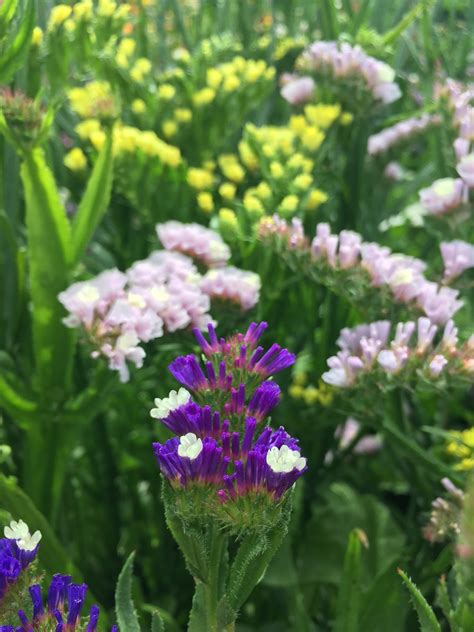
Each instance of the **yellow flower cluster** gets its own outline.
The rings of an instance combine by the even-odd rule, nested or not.
[[[452,440],[447,443],[446,450],[449,455],[455,458],[459,462],[455,465],[455,469],[467,471],[474,469],[474,427],[463,431],[453,431],[449,433]]]
[[[290,396],[295,399],[302,399],[306,405],[313,406],[318,403],[324,407],[329,406],[332,402],[333,398],[333,394],[330,388],[324,382],[320,381],[317,387],[307,383],[308,379],[305,373],[295,374],[293,381],[288,390]]]
[[[81,88],[77,87],[70,89],[67,94],[71,104],[72,109],[82,118],[108,118],[115,117],[117,112],[117,106],[109,84],[104,81],[92,81]]]
[[[136,60],[133,66],[130,71],[130,76],[132,80],[140,84],[144,79],[151,71],[152,65],[150,60],[146,58],[142,57]]]
[[[223,174],[226,178],[232,182],[236,183],[240,183],[244,180],[245,176],[245,171],[241,164],[239,163],[238,158],[235,154],[222,154],[218,159],[218,163],[221,170]]]
[[[136,46],[135,40],[127,37],[122,39],[119,44],[116,55],[115,60],[117,64],[120,68],[128,68],[130,64],[130,57],[134,54]]]
[[[80,148],[77,147],[70,150],[64,157],[63,161],[65,166],[72,171],[76,172],[81,171],[87,166],[87,159],[84,153]]]
[[[144,131],[130,126],[116,125],[114,128],[114,153],[119,156],[125,154],[133,154],[139,151],[151,158],[158,158],[160,162],[173,168],[177,167],[181,164],[182,160],[181,154],[178,148],[168,144],[162,140],[152,131]],[[106,135],[97,119],[86,119],[77,125],[75,129],[79,137],[84,140],[88,140],[97,150],[101,149],[105,141]]]
[[[50,14],[47,27],[48,32],[56,31],[62,27],[71,32],[75,30],[77,22],[94,19],[94,5],[92,0],[82,0],[75,3],[72,7],[67,4],[59,4],[53,7]],[[114,0],[98,0],[95,16],[99,18],[103,18],[107,19],[111,18],[115,21],[119,21],[125,19],[129,16],[131,9],[130,5],[126,3],[117,4]]]
[[[49,18],[47,27],[48,31],[52,31],[57,29],[63,25],[67,19],[71,16],[72,10],[71,6],[63,4],[58,4],[52,8]]]
[[[192,167],[188,169],[187,178],[188,185],[195,189],[199,191],[212,188],[214,182],[214,178],[212,174],[208,170],[199,168],[194,168]]]

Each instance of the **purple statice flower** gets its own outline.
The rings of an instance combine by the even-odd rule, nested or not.
[[[340,43],[333,41],[319,41],[310,45],[303,53],[301,57],[301,66],[306,72],[311,71],[325,74],[329,73],[335,80],[346,79],[359,79],[375,100],[387,104],[397,100],[401,95],[398,85],[394,83],[395,71],[388,65],[368,55],[358,46],[352,46],[346,42]]]
[[[461,240],[455,240],[451,242],[442,242],[440,245],[441,254],[443,259],[444,267],[444,275],[443,277],[445,282],[453,280],[461,274],[467,269],[474,267],[474,246]]]
[[[248,413],[259,421],[261,421],[270,414],[272,410],[279,402],[281,394],[280,387],[275,383],[271,381],[265,381],[256,389],[251,398],[248,405]]]
[[[165,249],[182,253],[190,256],[202,262],[209,267],[220,267],[225,265],[230,257],[230,249],[221,238],[219,234],[212,230],[195,223],[186,224],[173,220],[161,224],[157,224],[156,228],[159,239]]]
[[[210,384],[208,379],[204,373],[197,358],[191,354],[189,355],[177,357],[168,367],[169,371],[177,381],[184,385],[188,389],[197,391],[209,388]]]
[[[46,601],[43,600],[42,591],[38,584],[32,585],[29,590],[33,606],[33,613],[30,621],[23,610],[17,611],[21,623],[20,627],[12,628],[17,632],[32,632],[32,630],[40,629],[49,624],[58,632],[71,632],[82,630],[86,632],[96,632],[99,616],[99,608],[94,604],[90,609],[87,618],[81,617],[88,588],[86,584],[73,584],[71,576],[67,575],[55,574],[52,579],[48,591]],[[110,632],[118,632],[118,628],[114,625]],[[82,627],[87,623],[86,628]]]
[[[286,349],[282,349],[278,344],[274,343],[264,354],[262,347],[257,347],[250,358],[248,365],[248,369],[253,373],[257,373],[265,379],[276,373],[294,364],[297,357]]]
[[[446,287],[441,287],[434,283],[426,281],[422,286],[417,297],[417,302],[431,321],[436,324],[444,324],[464,305],[463,301],[458,299],[459,291]]]
[[[292,105],[297,105],[311,101],[314,96],[315,88],[315,81],[310,77],[302,77],[292,76],[284,81],[281,91],[281,95],[286,101]]]
[[[223,448],[219,446],[216,440],[210,437],[202,439],[195,434],[190,432],[178,438],[169,439],[165,444],[153,443],[155,455],[163,475],[171,482],[183,487],[192,482],[211,484],[220,483],[230,463],[230,457],[224,456]]]
[[[436,215],[442,215],[450,212],[458,208],[467,201],[467,189],[462,179],[442,178],[434,182],[430,187],[422,189],[419,194],[421,204],[429,214]]]
[[[233,267],[226,267],[222,268],[209,270],[203,277],[200,289],[212,299],[222,299],[234,303],[240,307],[243,312],[251,309],[258,303],[260,294],[261,284],[259,275],[253,272],[243,270]]]
[[[356,355],[361,355],[363,352],[363,346],[367,347],[367,341],[372,339],[377,347],[383,347],[387,342],[391,325],[390,321],[382,320],[367,324],[362,324],[352,328],[343,328],[336,342],[339,347],[342,351],[348,351]]]
[[[337,235],[332,235],[329,224],[325,223],[319,223],[316,227],[316,234],[311,245],[311,252],[314,259],[325,259],[331,267],[336,268],[337,264],[337,250],[339,239]]]
[[[456,167],[457,172],[461,177],[464,182],[470,189],[474,188],[474,152],[460,158],[459,162]]]
[[[41,533],[38,531],[30,535],[28,527],[22,520],[17,521],[12,521],[4,530],[4,538],[0,538],[0,601],[10,586],[16,582],[21,574],[35,559],[38,551]]]
[[[432,115],[424,114],[419,117],[410,118],[400,122],[390,127],[384,129],[380,132],[369,137],[368,142],[368,151],[369,155],[374,156],[385,152],[398,143],[406,140],[420,133],[430,126],[441,122],[439,115]]]

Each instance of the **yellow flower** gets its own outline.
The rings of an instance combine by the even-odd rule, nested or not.
[[[244,80],[249,83],[254,83],[258,81],[264,74],[266,69],[266,63],[262,60],[247,60],[247,66],[243,73]]]
[[[289,387],[288,391],[290,396],[295,399],[299,399],[303,397],[304,390],[303,387],[297,384],[293,384]]]
[[[186,123],[192,120],[192,112],[190,109],[184,108],[177,108],[174,113],[175,120],[178,122],[182,123]]]
[[[48,24],[48,31],[54,30],[56,28],[60,27],[70,16],[72,12],[72,8],[70,6],[63,4],[59,4],[52,8],[49,19]]]
[[[313,169],[314,165],[314,162],[310,159],[305,159],[307,158],[303,159],[302,164],[301,166],[305,174],[306,173],[311,173]]]
[[[242,166],[237,162],[228,163],[221,165],[221,169],[225,177],[229,180],[236,183],[240,183],[244,180],[245,176],[245,172]]]
[[[286,216],[290,216],[295,213],[298,207],[299,203],[299,198],[295,195],[291,194],[284,197],[279,206],[278,211],[281,215]]]
[[[74,19],[70,18],[64,22],[64,28],[68,33],[72,33],[75,30],[76,26]]]
[[[116,1],[112,0],[99,0],[97,10],[97,15],[104,17],[110,17],[114,14],[117,9]]]
[[[306,405],[310,406],[313,405],[319,401],[319,393],[318,389],[314,386],[309,386],[304,389],[303,396],[304,402],[305,400]]]
[[[32,40],[31,41],[33,46],[38,46],[42,43],[43,37],[43,32],[41,28],[36,26],[33,30],[32,36]]]
[[[310,105],[305,106],[304,111],[307,118],[311,124],[323,129],[328,129],[341,114],[341,106],[338,104],[331,105],[323,104]]]
[[[217,89],[221,83],[223,78],[222,73],[216,68],[209,68],[206,73],[206,82],[209,87],[213,89]]]
[[[239,78],[235,75],[231,75],[227,77],[226,77],[223,84],[223,90],[226,92],[232,92],[236,90],[237,90],[241,83]]]
[[[288,167],[291,169],[299,169],[303,166],[305,159],[303,155],[299,153],[295,153],[289,159],[287,163]]]
[[[215,161],[211,160],[207,160],[202,164],[203,168],[210,172],[214,172],[216,168],[216,164]]]
[[[211,213],[214,209],[214,204],[212,195],[208,192],[200,192],[197,197],[198,207],[199,205],[200,209],[207,213]]]
[[[318,128],[314,127],[308,126],[304,134],[301,138],[301,141],[304,147],[305,147],[311,151],[315,151],[319,148],[323,141],[325,137],[324,133]]]
[[[303,115],[294,115],[290,117],[289,124],[290,129],[296,133],[299,136],[304,134],[308,126],[306,119]]]
[[[104,145],[106,137],[105,132],[101,130],[97,130],[93,132],[92,132],[89,137],[90,141],[96,150],[100,151]]]
[[[163,126],[162,124],[163,134],[168,138],[175,136],[178,130],[178,126],[176,122],[172,120],[166,120],[168,121],[164,121]]]
[[[270,172],[273,178],[278,179],[282,178],[284,174],[284,170],[282,165],[278,162],[275,161],[270,163]]]
[[[313,179],[311,175],[305,173],[299,175],[295,177],[294,182],[295,187],[301,190],[305,190],[309,188],[311,185],[313,181]]]
[[[266,212],[260,200],[256,197],[252,195],[247,192],[244,196],[243,203],[245,209],[253,219],[259,219]]]
[[[63,161],[65,166],[72,171],[76,172],[81,171],[87,166],[87,159],[84,153],[80,148],[77,147],[70,150],[64,157]]]
[[[231,234],[234,233],[238,230],[238,222],[237,217],[234,211],[230,209],[226,208],[221,208],[218,215],[219,219],[219,225],[221,230]]]
[[[120,42],[118,48],[118,52],[121,53],[127,57],[130,57],[135,51],[136,45],[136,41],[131,38],[123,38]]]
[[[172,54],[173,59],[176,61],[180,61],[184,63],[188,63],[190,61],[191,57],[191,56],[188,50],[184,48],[180,47],[180,48],[175,49]]]
[[[298,385],[302,386],[306,385],[307,381],[308,381],[308,377],[306,373],[302,371],[299,371],[293,375],[293,382]]]
[[[258,167],[258,161],[257,157],[250,147],[246,141],[240,141],[238,145],[239,154],[242,162],[247,168],[253,171]]]
[[[212,102],[216,95],[215,91],[211,88],[207,87],[198,91],[193,95],[192,99],[195,106],[200,107],[208,104]]]
[[[75,130],[78,135],[81,139],[86,140],[90,138],[91,134],[95,132],[100,130],[101,128],[100,122],[96,119],[86,119],[76,125]]]
[[[93,7],[92,0],[83,0],[74,4],[73,8],[74,16],[77,20],[86,19],[91,19],[93,15]]]
[[[158,87],[158,97],[166,101],[172,100],[174,97],[176,93],[176,91],[173,85],[165,83]]]
[[[322,191],[318,189],[313,189],[310,193],[307,200],[306,205],[307,209],[312,210],[316,209],[322,204],[328,200],[327,194]]]
[[[229,182],[224,182],[219,188],[219,193],[221,197],[227,200],[232,200],[235,198],[236,192],[236,187],[233,183]]]
[[[265,200],[269,199],[272,195],[272,191],[270,187],[267,182],[263,181],[257,185],[256,190],[256,195],[261,199]]]
[[[349,112],[343,112],[341,115],[340,120],[340,124],[344,126],[350,125],[352,122],[354,118],[353,114]]]
[[[145,102],[141,99],[137,98],[132,101],[131,107],[132,111],[136,114],[141,114],[145,112],[146,110],[146,106]]]
[[[212,187],[213,183],[213,175],[204,169],[189,167],[187,175],[187,181],[190,186],[195,189],[199,190],[208,189]]]

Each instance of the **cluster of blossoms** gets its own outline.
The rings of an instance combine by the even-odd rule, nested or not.
[[[333,41],[318,41],[310,45],[302,54],[298,62],[299,68],[304,72],[310,72],[322,77],[327,77],[331,80],[343,80],[354,84],[370,94],[375,101],[385,104],[391,103],[399,98],[401,94],[399,87],[394,81],[395,71],[388,65],[368,55],[358,46],[352,46],[346,42],[340,43]],[[316,87],[314,80],[309,76],[295,77],[286,83],[282,90],[282,96],[292,104],[303,103],[312,100]]]
[[[337,341],[340,351],[328,359],[329,370],[323,374],[322,378],[326,383],[339,388],[353,387],[363,375],[372,374],[376,377],[382,372],[383,376],[396,376],[403,372],[406,381],[406,371],[417,371],[430,380],[435,380],[446,373],[456,375],[472,375],[474,371],[474,335],[465,344],[458,344],[457,328],[451,320],[447,322],[442,337],[436,345],[435,340],[439,328],[427,318],[421,317],[416,323],[411,321],[397,324],[394,338],[390,340],[391,322],[385,320],[343,329]]]
[[[338,234],[332,234],[328,223],[319,223],[316,227],[316,234],[310,244],[304,234],[301,222],[295,220],[290,224],[275,216],[271,218],[266,218],[260,223],[259,234],[262,239],[276,237],[283,241],[284,246],[308,255],[313,263],[322,263],[325,267],[339,275],[343,272],[359,274],[363,278],[367,278],[371,287],[389,289],[395,301],[415,306],[422,311],[436,324],[445,324],[464,304],[459,298],[458,291],[427,280],[423,273],[427,265],[419,259],[396,253],[392,253],[390,249],[375,243],[365,243],[357,232],[343,230]],[[460,269],[458,264],[456,271]]]
[[[384,129],[380,132],[369,137],[368,142],[368,153],[372,156],[387,152],[392,147],[397,144],[410,138],[415,135],[420,133],[432,125],[439,124],[441,120],[439,115],[433,115],[423,114],[422,116],[410,118],[402,121],[390,127]]]
[[[449,282],[456,278],[466,270],[474,267],[474,245],[468,243],[461,240],[455,240],[451,242],[441,242],[440,247],[441,253],[444,265],[444,274],[443,278],[445,282]]]
[[[445,497],[437,497],[432,503],[432,508],[429,521],[423,529],[423,536],[430,542],[442,542],[451,539],[457,539],[461,532],[461,517],[464,504],[464,492],[458,488],[447,478],[443,478],[441,482],[446,492]]]
[[[266,323],[252,323],[245,333],[219,339],[213,326],[208,326],[209,342],[198,329],[194,332],[205,359],[204,369],[195,355],[179,356],[169,366],[170,373],[185,387],[170,393],[169,397],[156,400],[151,416],[158,419],[177,436],[163,443],[154,443],[155,454],[162,473],[177,491],[192,487],[202,491],[224,521],[245,505],[246,500],[273,504],[281,499],[285,493],[306,470],[306,459],[301,456],[298,441],[290,436],[283,427],[273,430],[266,419],[280,399],[280,389],[270,378],[274,374],[292,365],[296,356],[274,343],[266,352],[257,342],[267,327]]]
[[[259,291],[259,280],[254,274],[226,267],[220,268],[216,279],[208,273],[203,278],[190,258],[181,253],[171,250],[154,252],[147,259],[136,262],[124,273],[114,269],[106,271],[87,281],[75,283],[59,295],[59,299],[70,315],[63,321],[70,327],[82,327],[94,345],[93,357],[105,356],[108,360],[110,368],[119,372],[122,382],[129,379],[128,361],[141,368],[146,352],[140,345],[174,331],[192,326],[203,330],[212,320],[209,312],[211,299],[216,298],[237,303],[241,309],[249,309],[257,303]],[[216,265],[223,265],[230,255],[227,247],[217,234],[200,226],[170,222],[157,226],[160,238],[166,247],[183,251],[202,261]],[[241,286],[238,292],[230,283],[240,273]]]
[[[41,533],[37,531],[31,535],[27,526],[22,520],[17,521],[12,521],[9,526],[5,527],[4,532],[5,537],[0,539],[0,605],[7,592],[19,579],[23,571],[28,568],[35,559],[38,551],[38,546],[41,539]]]
[[[44,602],[40,585],[36,584],[29,587],[33,609],[31,621],[23,610],[17,611],[21,626],[0,625],[0,632],[32,632],[36,630],[55,630],[55,632],[96,632],[99,618],[99,609],[97,605],[92,606],[86,618],[81,616],[88,588],[87,584],[74,584],[70,575],[55,574],[52,579],[47,593],[46,606]],[[118,628],[115,624],[111,629],[111,632],[118,632]]]
[[[358,456],[367,456],[378,452],[382,448],[383,442],[380,436],[374,435],[367,435],[361,436],[361,428],[360,424],[356,419],[348,418],[343,424],[337,427],[334,435],[338,442],[336,454],[340,451],[344,451],[352,446],[351,454]],[[327,466],[334,461],[335,455],[334,451],[328,451],[325,456],[324,461]]]
[[[465,206],[469,198],[469,189],[474,188],[474,153],[473,149],[474,133],[474,108],[471,104],[473,96],[473,89],[462,85],[456,81],[448,80],[444,86],[438,89],[439,96],[447,97],[448,105],[452,112],[452,123],[458,135],[454,143],[454,151],[457,161],[456,169],[460,177],[456,178],[447,177],[436,180],[428,187],[420,191],[420,200],[423,207],[429,214],[438,216],[453,212]]]

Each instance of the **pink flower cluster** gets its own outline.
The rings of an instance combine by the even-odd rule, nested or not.
[[[428,127],[435,124],[439,124],[441,120],[439,115],[432,115],[424,114],[420,117],[415,117],[407,119],[385,129],[380,132],[369,137],[368,142],[368,153],[373,156],[386,152],[394,145],[411,137],[423,131]]]
[[[310,45],[303,53],[300,60],[300,65],[306,72],[327,73],[334,79],[347,78],[360,79],[376,101],[388,104],[398,99],[402,95],[398,86],[394,81],[395,72],[390,66],[368,55],[358,46],[352,46],[346,42],[340,43],[333,41],[319,41]],[[305,101],[310,96],[309,83],[299,83],[299,90],[292,89],[290,82],[283,88],[288,93],[301,93],[301,98],[297,102]],[[299,78],[294,81],[301,81]]]
[[[334,435],[338,442],[338,451],[344,451],[355,441],[359,434],[361,429],[360,423],[355,419],[349,417],[343,424],[337,427]],[[351,454],[365,456],[373,454],[377,452],[382,448],[383,444],[381,437],[374,435],[364,435],[354,444]],[[325,465],[330,465],[333,461],[335,456],[333,450],[326,453],[324,460]]]
[[[463,303],[458,297],[458,291],[429,282],[423,273],[427,265],[421,260],[401,254],[392,253],[390,249],[375,243],[362,242],[361,236],[351,231],[343,231],[338,235],[332,235],[328,224],[321,223],[316,226],[316,234],[311,246],[312,257],[317,260],[323,259],[334,269],[345,269],[360,266],[368,273],[373,286],[377,287],[388,286],[396,301],[404,303],[415,302],[435,324],[443,324],[449,319],[462,307]]]
[[[468,243],[461,240],[455,240],[451,242],[441,242],[440,247],[444,265],[444,281],[448,282],[454,279],[460,275],[466,270],[474,267],[474,245]]]
[[[200,287],[201,278],[191,260],[177,253],[155,252],[148,259],[134,263],[125,274],[115,269],[106,271],[87,281],[75,283],[59,295],[59,299],[70,315],[63,321],[70,327],[83,327],[95,347],[93,357],[103,356],[108,359],[110,368],[119,372],[121,381],[127,381],[129,377],[128,361],[141,368],[146,353],[139,343],[145,343],[164,335],[165,329],[170,332],[190,326],[204,328],[212,321],[209,314],[210,300]]]
[[[471,148],[474,140],[474,108],[471,104],[474,94],[474,88],[467,87],[449,78],[443,86],[435,87],[435,96],[446,96],[452,111],[452,125],[458,132],[458,137],[454,143],[454,150],[458,163],[456,168],[460,178],[448,177],[436,180],[428,187],[420,191],[420,200],[422,205],[428,213],[437,216],[449,213],[468,203],[469,189],[474,187],[474,153]]]
[[[258,303],[261,285],[260,278],[258,274],[233,267],[210,269],[204,276],[201,285],[202,290],[212,299],[219,299],[229,301],[235,303],[243,310],[248,310],[252,308]]]
[[[297,105],[311,101],[314,95],[316,85],[314,81],[311,77],[299,77],[296,75],[285,73],[281,78],[280,82],[282,86],[281,91],[281,95],[286,101],[292,105]]]
[[[187,224],[172,220],[156,226],[157,233],[161,243],[166,250],[173,250],[190,256],[200,261],[210,267],[220,267],[225,265],[230,258],[231,253],[229,248],[221,238],[219,234],[214,231],[195,223]]]
[[[319,223],[316,227],[316,234],[310,246],[304,234],[301,222],[297,221],[290,224],[276,216],[262,220],[259,227],[259,236],[264,239],[273,236],[281,236],[291,250],[308,251],[313,261],[320,262],[329,265],[330,269],[337,271],[348,270],[358,270],[368,275],[373,287],[388,287],[397,302],[413,304],[420,309],[436,324],[445,324],[463,305],[458,291],[427,280],[423,273],[426,267],[424,262],[413,257],[391,252],[390,248],[374,243],[363,242],[361,236],[356,232],[344,230],[337,235],[332,233],[328,223]]]
[[[434,341],[439,328],[427,318],[421,316],[416,323],[411,321],[397,324],[394,338],[389,342],[391,321],[379,321],[369,324],[360,325],[352,329],[346,328],[342,330],[337,341],[340,351],[328,359],[329,370],[322,375],[322,379],[328,384],[341,388],[354,386],[360,376],[379,369],[386,375],[396,375],[409,366],[419,369],[428,379],[437,379],[444,371],[474,373],[474,336],[462,346],[458,346],[458,331],[451,319],[446,324],[441,340],[435,346]]]

